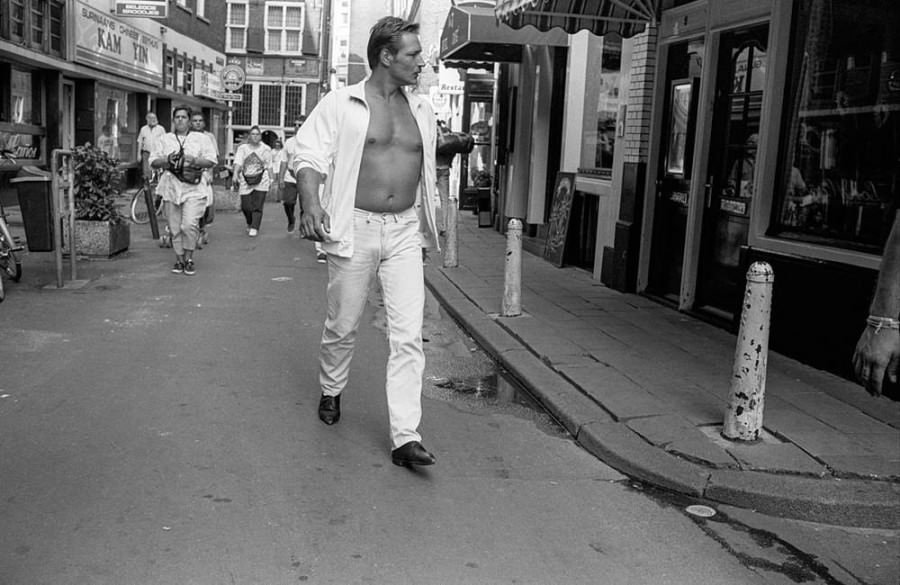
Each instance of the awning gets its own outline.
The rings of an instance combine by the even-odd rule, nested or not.
[[[492,8],[472,6],[455,6],[450,9],[441,37],[440,59],[444,61],[445,66],[483,67],[490,66],[495,62],[520,62],[522,57],[522,46],[528,44],[536,45],[565,46],[569,43],[567,34],[562,31],[541,32],[534,29],[515,30],[504,24],[498,22]]]
[[[599,36],[614,33],[627,38],[644,31],[646,25],[657,21],[658,9],[658,0],[497,0],[495,11],[496,18],[517,30],[529,24],[539,30],[546,31],[553,29],[560,29],[572,34],[585,29]]]

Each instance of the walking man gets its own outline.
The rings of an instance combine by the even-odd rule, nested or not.
[[[203,180],[203,171],[214,166],[216,158],[214,147],[206,136],[199,132],[190,132],[191,109],[186,106],[177,106],[173,111],[174,131],[165,135],[156,142],[156,147],[151,157],[152,167],[165,170],[156,190],[165,202],[169,229],[172,235],[172,245],[177,259],[171,272],[193,275],[195,271],[193,257],[200,231],[199,222],[212,195],[211,187]]]
[[[155,144],[160,138],[166,134],[165,128],[158,124],[158,118],[154,112],[148,112],[146,115],[146,124],[140,129],[138,137],[138,151],[141,157],[142,173],[144,179],[149,180],[151,176],[151,154],[154,150]]]
[[[425,294],[421,248],[438,246],[434,202],[436,179],[435,163],[436,119],[428,102],[403,88],[415,85],[424,66],[417,25],[395,17],[384,17],[373,26],[366,53],[372,74],[361,83],[332,91],[321,100],[297,133],[297,149],[290,166],[295,171],[303,211],[299,227],[301,237],[323,242],[328,264],[327,311],[320,348],[320,387],[319,418],[328,425],[338,422],[341,414],[341,394],[347,384],[354,343],[372,279],[377,273],[383,291],[390,345],[385,386],[389,412],[392,462],[397,465],[432,465],[436,458],[423,447],[417,428],[421,419],[421,396],[424,359],[422,332]],[[324,175],[329,177],[320,200],[319,183]]]
[[[215,156],[215,162],[214,166],[204,170],[203,174],[205,183],[212,189],[214,167],[219,164],[219,150],[217,140],[214,134],[206,130],[206,125],[205,118],[202,112],[193,112],[191,118],[191,131],[201,133],[208,138],[214,148]],[[207,199],[207,205],[201,218],[199,223],[200,235],[198,239],[198,248],[202,245],[208,244],[209,239],[207,229],[207,225],[212,222],[214,210],[214,193]]]

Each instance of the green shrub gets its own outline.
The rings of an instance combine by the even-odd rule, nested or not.
[[[120,172],[117,168],[118,161],[99,148],[88,143],[83,146],[78,146],[73,149],[74,191],[76,210],[76,219],[84,220],[107,221],[114,223],[122,223],[125,219],[116,208],[116,199],[119,193]]]

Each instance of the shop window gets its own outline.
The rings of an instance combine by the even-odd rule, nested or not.
[[[227,7],[227,21],[226,50],[242,51],[246,50],[247,38],[248,3],[229,0]]]
[[[3,92],[3,107],[0,111],[0,121],[16,124],[37,125],[42,125],[42,93],[39,73],[9,67],[9,93]]]
[[[304,18],[304,4],[277,2],[268,2],[266,6],[265,27],[265,44],[267,51],[276,53],[283,52],[291,52],[295,53],[300,51]]]
[[[281,85],[265,85],[261,84],[259,87],[259,115],[258,117],[260,125],[282,127],[281,110]]]
[[[900,12],[896,8],[896,0],[815,0],[799,3],[795,20],[790,77],[792,83],[786,94],[781,163],[773,208],[773,235],[877,253],[884,241],[897,202],[900,179],[900,50],[895,38],[900,26]]]
[[[233,111],[232,124],[235,126],[250,126],[252,123],[252,84],[245,84],[241,89],[242,96],[242,101],[237,102],[233,102]]]
[[[604,37],[592,37],[588,51],[588,75],[586,80],[581,157],[579,172],[588,173],[607,178],[611,176],[615,146],[616,126],[619,107],[624,102],[620,97],[622,79],[621,64],[622,40],[614,35]]]
[[[113,158],[124,161],[130,161],[136,159],[135,150],[136,134],[129,129],[137,128],[136,96],[124,90],[113,88],[99,84],[96,90],[97,96],[94,135],[94,144]]]
[[[290,85],[285,88],[285,111],[290,121],[291,118],[301,115],[303,113],[304,93],[304,86]]]

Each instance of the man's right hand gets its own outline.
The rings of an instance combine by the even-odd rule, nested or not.
[[[330,217],[321,206],[310,206],[310,209],[304,209],[300,217],[299,232],[302,238],[320,242],[326,239],[331,230],[330,221]]]

